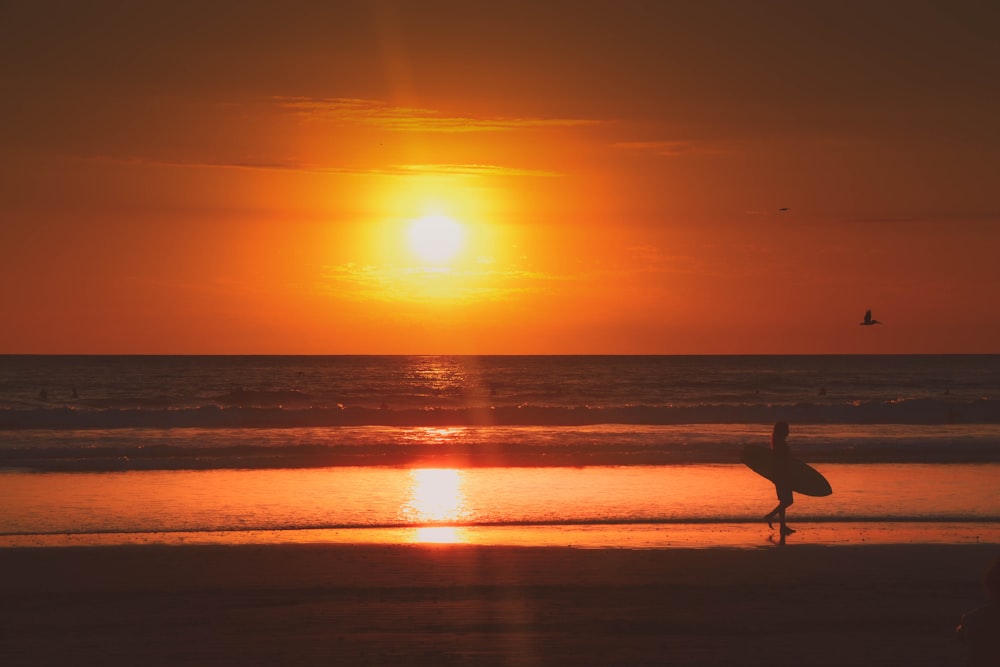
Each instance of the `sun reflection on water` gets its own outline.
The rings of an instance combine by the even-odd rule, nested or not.
[[[465,513],[465,497],[462,489],[464,480],[462,472],[455,469],[429,468],[410,470],[412,483],[409,500],[402,508],[402,514],[407,521],[422,524],[432,524],[453,522],[461,520]],[[413,541],[447,543],[464,542],[464,530],[451,526],[424,525],[416,528]]]

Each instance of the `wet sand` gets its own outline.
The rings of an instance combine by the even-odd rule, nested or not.
[[[961,612],[984,601],[979,578],[1000,549],[997,545],[778,546],[752,549],[590,549],[448,545],[342,545],[304,544],[16,548],[0,549],[0,663],[7,665],[566,665],[961,665],[965,650],[951,636]]]

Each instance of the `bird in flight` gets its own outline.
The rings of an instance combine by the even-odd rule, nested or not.
[[[858,323],[863,326],[867,326],[879,324],[883,324],[880,321],[872,319],[871,309],[866,311],[864,318],[864,322]]]

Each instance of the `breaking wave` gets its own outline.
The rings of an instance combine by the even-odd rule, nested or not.
[[[352,426],[573,426],[607,424],[653,425],[769,423],[779,420],[819,424],[1000,424],[1000,400],[983,398],[974,400],[904,399],[837,404],[673,405],[660,406],[630,405],[604,407],[585,405],[570,407],[532,405],[474,407],[380,408],[335,406],[331,407],[291,407],[284,405],[261,406],[255,405],[222,406],[214,404],[191,407],[150,404],[149,399],[133,407],[91,407],[69,406],[0,409],[0,429],[227,428],[286,428]]]

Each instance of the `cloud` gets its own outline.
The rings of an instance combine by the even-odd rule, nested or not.
[[[427,174],[477,176],[541,176],[548,177],[561,175],[557,172],[485,164],[440,163],[391,165],[386,167],[364,167],[352,168],[318,164],[292,160],[241,159],[229,160],[182,160],[163,158],[132,156],[92,155],[75,158],[88,161],[136,165],[181,167],[305,172],[314,173],[396,175]]]
[[[898,217],[860,217],[847,219],[846,222],[851,223],[876,224],[889,223],[893,224],[900,223],[913,223],[922,222],[923,220],[913,217],[900,216]]]
[[[645,244],[628,247],[630,265],[633,272],[640,273],[660,272],[667,273],[685,273],[696,269],[697,260],[693,257],[668,253],[658,246]]]
[[[409,165],[398,165],[393,168],[399,172],[404,173],[418,172],[423,173],[483,176],[558,176],[558,172],[515,168],[496,165],[474,164],[411,164]]]
[[[476,268],[422,267],[384,267],[347,263],[327,268],[321,290],[328,292],[333,291],[345,298],[366,301],[400,302],[443,301],[464,302],[506,299],[518,294],[543,292],[553,283],[560,281],[559,277],[516,268],[504,270],[494,268],[492,261],[480,261]]]
[[[667,141],[646,141],[618,142],[612,145],[616,148],[637,152],[648,153],[665,157],[674,157],[686,155],[721,155],[734,152],[734,147],[730,144],[719,141],[703,140],[671,140]]]
[[[351,170],[323,166],[292,160],[243,159],[223,160],[184,160],[143,156],[88,155],[75,158],[87,161],[136,165],[209,168],[291,171],[346,173],[355,171]]]
[[[955,224],[966,223],[971,224],[1000,223],[1000,211],[993,212],[989,211],[966,211],[964,212],[937,212],[919,216],[879,216],[846,218],[842,221],[846,223],[879,225],[886,224],[903,224],[907,225],[928,224]]]
[[[346,98],[283,97],[275,99],[280,107],[314,120],[372,126],[392,131],[441,132],[489,132],[558,127],[581,127],[597,125],[603,121],[589,119],[455,116],[431,109],[395,106],[377,100]]]
[[[397,106],[376,100],[347,98],[274,97],[264,101],[269,111],[285,115],[284,122],[289,120],[289,113],[311,120],[318,120],[346,125],[361,125],[394,132],[410,131],[443,133],[504,132],[529,129],[586,127],[601,124],[600,120],[562,118],[482,117],[449,115],[433,109]],[[200,156],[181,155],[169,149],[160,150],[140,149],[133,156],[110,153],[67,156],[73,159],[122,164],[198,168],[237,169],[338,174],[410,175],[414,173],[467,176],[545,177],[560,175],[550,171],[502,164],[445,162],[431,163],[387,164],[374,161],[344,165],[308,161],[285,156],[242,154],[243,146],[238,146],[226,152],[206,153]],[[345,127],[344,131],[350,132],[353,128]]]

